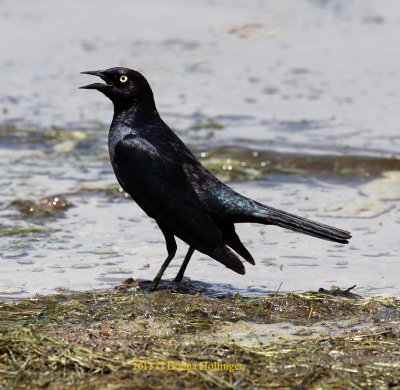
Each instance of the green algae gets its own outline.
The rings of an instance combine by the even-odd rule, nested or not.
[[[224,125],[213,118],[209,117],[197,120],[194,124],[189,127],[189,130],[196,130],[211,129],[220,130],[224,128],[225,127]]]
[[[49,234],[49,230],[47,229],[36,227],[30,227],[26,228],[20,228],[8,229],[0,231],[0,236],[8,236],[12,235],[25,236],[23,237],[29,236],[35,233],[40,234]]]
[[[335,156],[331,155],[315,156],[296,154],[279,153],[271,151],[257,151],[240,148],[223,147],[200,152],[198,156],[206,168],[223,180],[228,181],[263,180],[270,174],[290,174],[320,177],[326,179],[334,179],[363,181],[378,177],[388,171],[400,171],[400,160],[395,158],[386,158],[362,156]]]
[[[77,195],[85,195],[89,194],[100,193],[104,194],[110,198],[111,199],[125,198],[129,197],[129,194],[128,194],[119,186],[104,187],[98,186],[83,186],[79,188],[75,191],[68,194],[72,196]]]
[[[222,181],[236,181],[257,180],[261,179],[264,172],[256,164],[252,164],[237,160],[227,159],[210,158],[202,163],[211,173],[217,177]]]
[[[19,211],[21,216],[25,218],[40,219],[47,217],[52,217],[60,214],[68,210],[72,205],[68,200],[61,196],[56,195],[54,196],[46,197],[42,198],[37,201],[18,199],[11,202],[11,206],[16,207]]]

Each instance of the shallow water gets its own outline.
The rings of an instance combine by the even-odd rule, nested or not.
[[[346,288],[356,283],[361,294],[399,294],[400,257],[398,239],[400,219],[400,134],[398,130],[399,52],[396,38],[400,31],[397,1],[297,1],[265,2],[223,1],[187,3],[182,1],[141,3],[129,1],[109,2],[48,2],[5,1],[0,1],[1,59],[0,71],[0,296],[17,297],[54,293],[61,290],[86,290],[112,287],[128,277],[153,279],[166,254],[163,237],[152,221],[122,193],[102,189],[117,186],[107,155],[106,136],[112,113],[111,103],[97,92],[76,90],[93,78],[77,74],[81,71],[126,65],[143,72],[152,85],[161,115],[200,156],[206,165],[238,191],[270,205],[352,231],[353,238],[347,247],[275,228],[245,223],[236,229],[257,262],[255,267],[248,264],[246,276],[237,275],[198,252],[189,265],[186,276],[233,292],[256,295],[273,291],[301,291],[334,285]],[[39,199],[58,195],[73,205],[54,214],[40,209]],[[175,276],[187,246],[179,242],[178,255],[165,274],[167,279]],[[15,200],[31,200],[26,209],[17,207]]]

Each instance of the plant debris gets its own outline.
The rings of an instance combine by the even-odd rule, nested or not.
[[[20,214],[27,218],[37,219],[41,219],[45,217],[50,217],[58,215],[63,212],[69,209],[72,205],[65,197],[57,195],[53,196],[41,198],[37,203],[31,200],[26,200],[18,199],[11,202],[11,206],[15,207],[19,210]]]
[[[210,298],[201,294],[191,295],[177,294],[160,291],[151,294],[138,291],[125,292],[85,293],[39,297],[14,304],[0,303],[0,388],[56,389],[129,388],[146,389],[150,388],[249,389],[259,388],[334,389],[360,388],[367,389],[400,389],[400,300],[393,298],[379,298],[354,299],[322,294],[272,294],[268,297],[245,298],[239,295],[222,298]],[[286,337],[284,331],[276,341],[249,345],[239,341],[240,337],[252,337],[251,332],[264,328],[271,335],[270,329],[290,329],[293,337]],[[329,324],[337,329],[320,331],[319,326]],[[135,286],[131,280],[124,285]]]

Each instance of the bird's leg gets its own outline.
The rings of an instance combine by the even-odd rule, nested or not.
[[[148,290],[149,292],[154,291],[156,290],[159,283],[164,272],[173,258],[174,256],[174,254],[170,255],[170,253],[168,256],[161,267],[156,276],[152,282]]]
[[[152,282],[148,290],[149,292],[154,291],[156,290],[159,283],[163,274],[171,261],[174,257],[176,253],[177,247],[176,242],[174,236],[160,227],[165,237],[168,254],[167,258],[166,259],[162,265],[156,276]]]
[[[191,246],[190,246],[188,251],[186,255],[179,271],[177,275],[174,280],[174,282],[181,282],[183,278],[184,273],[191,257],[193,254],[195,250],[195,248]]]

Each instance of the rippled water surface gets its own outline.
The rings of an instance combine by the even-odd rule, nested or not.
[[[99,93],[76,89],[93,79],[78,72],[124,65],[141,71],[151,83],[161,115],[211,171],[243,194],[275,207],[352,231],[353,238],[347,247],[275,228],[249,224],[237,225],[238,233],[256,260],[256,266],[247,265],[247,275],[239,276],[198,252],[188,266],[186,277],[209,283],[217,289],[251,295],[276,291],[301,291],[334,285],[346,288],[356,284],[360,294],[399,294],[400,265],[399,236],[400,218],[400,138],[398,115],[400,82],[398,38],[400,27],[398,0],[355,0],[255,2],[235,1],[184,2],[90,1],[29,2],[0,1],[0,84],[0,297],[17,297],[54,293],[61,290],[86,290],[112,287],[127,278],[152,279],[166,256],[164,239],[155,224],[119,189],[108,160],[107,133],[112,114],[112,104]],[[180,241],[177,256],[164,276],[172,279],[185,255],[186,245]]]

